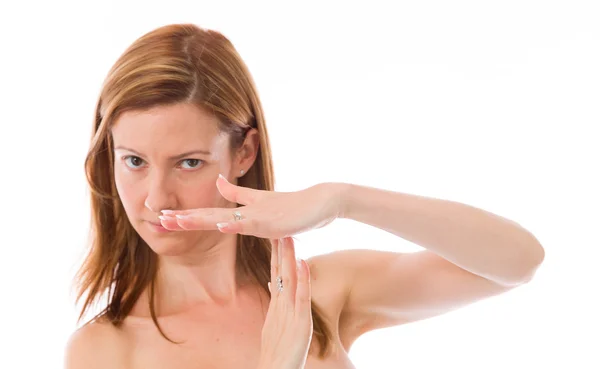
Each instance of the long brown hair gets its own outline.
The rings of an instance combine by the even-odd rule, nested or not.
[[[185,102],[192,103],[214,113],[218,120],[221,131],[229,133],[231,150],[238,148],[243,143],[247,130],[256,128],[259,136],[259,150],[254,165],[238,180],[238,185],[261,190],[274,190],[273,166],[268,135],[262,108],[255,85],[247,67],[230,41],[219,32],[204,29],[192,24],[180,24],[160,27],[140,37],[123,53],[111,69],[103,85],[96,108],[91,143],[85,162],[85,170],[91,193],[91,224],[90,249],[76,276],[77,290],[76,304],[87,293],[78,322],[94,304],[105,295],[107,300],[106,307],[92,319],[104,318],[118,328],[131,311],[135,303],[146,288],[150,291],[149,308],[154,323],[164,338],[168,340],[157,321],[154,306],[155,283],[158,261],[157,256],[141,238],[130,224],[116,190],[113,169],[114,159],[110,127],[123,112]],[[251,236],[237,235],[237,269],[252,278],[268,293],[267,283],[270,279],[270,263],[271,245],[270,240]],[[332,334],[321,310],[312,302],[314,337],[318,344],[320,357],[325,357],[332,346]]]

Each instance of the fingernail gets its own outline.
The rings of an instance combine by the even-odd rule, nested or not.
[[[161,210],[161,214],[162,213],[166,215],[168,214],[172,214],[175,212],[171,210]]]
[[[222,223],[218,223],[216,224],[219,229],[220,229],[224,228],[228,226],[228,223],[224,222]]]
[[[300,258],[297,258],[296,261],[297,270],[300,270],[302,266],[302,262]]]
[[[168,220],[172,219],[172,217],[166,216],[159,216],[157,217],[161,220]]]
[[[176,215],[174,216],[178,219],[183,219],[183,220],[191,218],[187,215]]]

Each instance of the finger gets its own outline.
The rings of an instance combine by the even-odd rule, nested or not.
[[[295,304],[295,297],[297,285],[297,275],[295,251],[294,240],[290,237],[285,237],[281,247],[282,256],[281,267],[281,274],[283,279],[284,293],[288,302],[291,304]]]
[[[184,209],[180,210],[161,210],[161,213],[166,216],[169,216],[173,217],[178,214],[181,215],[185,215],[193,212],[198,210],[200,209]]]
[[[178,225],[185,230],[215,230],[219,229],[217,224],[224,223],[230,223],[234,221],[234,211],[238,211],[242,208],[203,208],[199,209],[195,209],[185,214],[174,214]]]
[[[257,226],[258,222],[254,219],[245,219],[228,222],[223,222],[217,223],[217,229],[223,233],[235,233],[247,235],[252,235],[258,237],[274,237],[271,235],[267,236],[258,232]]]
[[[177,215],[185,215],[204,210],[212,209],[210,208],[194,208],[192,209],[178,209],[180,210],[174,209],[167,209],[161,210],[161,213],[166,216],[170,216],[173,217]]]
[[[278,255],[279,239],[271,239],[271,284],[276,283],[276,279],[279,274],[279,260]],[[274,291],[270,290],[272,295],[273,295]]]
[[[295,309],[296,315],[301,317],[306,316],[310,316],[311,312],[311,292],[310,273],[310,269],[308,263],[304,260],[300,260],[298,263],[298,282],[296,294],[296,302]]]
[[[217,187],[222,196],[229,201],[243,205],[247,205],[252,204],[256,202],[261,198],[263,194],[269,192],[236,185],[229,182],[226,178],[220,175],[216,182]]]
[[[179,226],[175,217],[169,216],[160,216],[158,217],[159,221],[164,228],[174,231],[180,231],[185,230]]]

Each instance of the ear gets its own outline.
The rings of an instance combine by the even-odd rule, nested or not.
[[[257,155],[259,147],[259,136],[258,132],[254,127],[247,132],[244,142],[236,151],[235,167],[240,169],[237,171],[243,169],[247,172],[252,165],[253,165]]]

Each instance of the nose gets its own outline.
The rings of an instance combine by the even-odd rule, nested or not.
[[[155,210],[154,210],[152,206],[148,204],[148,199],[146,199],[145,204],[144,202],[145,207],[154,213],[159,213],[159,211]]]
[[[147,209],[156,214],[160,214],[161,210],[171,209],[175,209],[174,199],[175,197],[167,178],[159,173],[156,173],[148,177],[149,182],[147,189],[147,195],[144,204]]]

